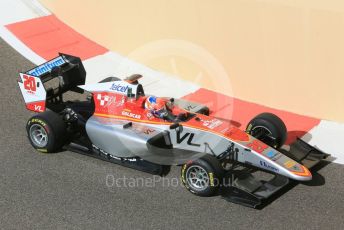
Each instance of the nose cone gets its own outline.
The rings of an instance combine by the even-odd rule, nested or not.
[[[312,180],[312,175],[310,171],[304,166],[300,164],[297,171],[295,171],[292,169],[288,169],[290,173],[291,172],[292,173],[291,178],[300,181],[308,181]]]

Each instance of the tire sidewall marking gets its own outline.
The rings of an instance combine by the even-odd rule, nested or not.
[[[251,123],[247,126],[246,131],[246,133],[250,134],[251,130],[253,126],[253,124]]]
[[[187,164],[184,164],[182,167],[181,175],[182,177],[182,182],[186,185],[187,184],[186,181],[185,177],[185,173],[187,166]]]
[[[49,127],[47,123],[43,120],[39,118],[31,118],[28,122],[27,124],[30,131],[30,127],[35,124],[41,125],[47,133],[49,139],[51,138],[50,135]],[[42,153],[48,153],[48,151],[49,141],[47,144],[45,147],[45,148],[36,147],[36,146],[32,140],[31,141],[31,136],[30,138],[30,142],[34,145],[36,150]]]
[[[38,118],[33,118],[29,120],[28,125],[29,126],[31,126],[31,124],[35,123],[40,125],[44,128],[47,133],[48,134],[49,134],[49,130],[48,126],[46,122]]]
[[[209,178],[209,183],[210,181],[209,186],[214,187],[215,185],[214,180],[214,176],[213,172],[209,172],[208,174]]]

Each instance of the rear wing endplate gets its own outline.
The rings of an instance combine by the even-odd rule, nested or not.
[[[20,74],[18,81],[18,84],[24,99],[27,109],[36,112],[44,112],[47,106],[49,100],[62,95],[64,93],[70,90],[74,90],[77,86],[85,84],[86,72],[80,58],[65,54],[59,53],[59,56],[32,69]],[[51,88],[45,89],[44,83],[55,78],[60,75],[63,79],[63,84],[57,88],[53,89]]]
[[[25,102],[26,106],[27,109],[36,112],[44,112],[46,108],[46,91],[40,78],[28,74],[22,73],[20,73],[20,76],[18,80],[18,84]]]

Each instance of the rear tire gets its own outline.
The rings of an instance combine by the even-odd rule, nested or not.
[[[182,181],[187,190],[196,195],[201,196],[211,196],[217,193],[222,181],[223,175],[223,171],[222,167],[219,162],[216,158],[210,155],[205,155],[205,156],[196,160],[187,163],[183,165],[181,171],[181,175]]]
[[[287,130],[285,125],[283,121],[279,117],[274,114],[270,113],[262,113],[253,118],[248,124],[246,130],[247,133],[255,137],[268,145],[277,149],[281,147],[285,143],[287,136]]]
[[[52,111],[46,111],[36,115],[30,118],[26,126],[28,137],[32,146],[37,150],[41,152],[48,153],[56,152],[61,149],[63,145],[67,144],[67,136],[66,125],[63,121],[59,116],[59,115]]]

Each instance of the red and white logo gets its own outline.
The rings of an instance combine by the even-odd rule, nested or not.
[[[99,102],[100,106],[105,106],[105,104],[107,104],[110,100],[111,99],[110,96],[106,95],[99,94],[97,95],[97,99]]]
[[[45,110],[45,101],[40,101],[36,102],[28,103],[26,105],[27,109],[35,112],[44,112]]]
[[[35,93],[36,91],[37,90],[35,77],[30,76],[26,75],[23,76],[24,82],[23,80],[24,87],[27,91],[31,93]]]

